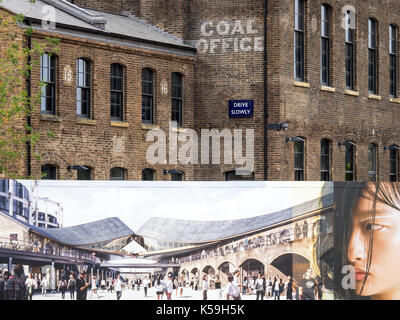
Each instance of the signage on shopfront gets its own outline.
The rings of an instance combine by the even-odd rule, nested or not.
[[[254,100],[230,100],[229,103],[229,117],[232,118],[249,118],[253,117],[254,104]]]

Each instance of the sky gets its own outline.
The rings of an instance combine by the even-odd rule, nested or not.
[[[45,197],[60,203],[63,208],[63,226],[66,227],[94,221],[111,217],[118,217],[135,232],[151,217],[175,218],[176,219],[212,221],[246,218],[274,212],[317,198],[321,195],[322,182],[178,182],[147,182],[109,181],[51,181],[40,180],[38,184],[38,197]],[[30,189],[35,181],[20,181]],[[41,211],[46,209],[40,205]]]

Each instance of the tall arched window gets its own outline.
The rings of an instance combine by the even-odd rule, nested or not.
[[[393,145],[389,147],[390,155],[390,173],[389,178],[390,176],[390,181],[394,182],[398,181],[399,171],[399,152],[400,148],[398,146],[394,145]]]
[[[331,33],[330,35],[331,15],[331,9],[329,5],[325,4],[321,6],[321,84],[328,86],[331,84],[330,65],[331,58],[330,55],[330,41]]]
[[[146,68],[142,70],[142,122],[145,123],[150,123],[150,124],[154,123],[154,72],[150,69]]]
[[[355,58],[354,38],[355,30],[351,28],[356,22],[350,20],[354,18],[349,10],[346,14],[345,41],[345,64],[346,84],[346,88],[353,90],[355,89],[355,61],[354,56]]]
[[[305,71],[304,73],[305,65],[305,49],[305,38],[304,34],[305,30],[305,19],[304,15],[305,11],[305,0],[295,0],[295,19],[294,42],[294,74],[295,80],[304,81],[305,79]]]
[[[123,121],[124,103],[124,69],[122,65],[118,64],[111,64],[110,83],[110,94],[111,120]]]
[[[370,145],[369,143],[368,154],[368,180],[371,181],[376,181],[377,179],[377,148],[376,144],[371,143]]]
[[[171,107],[171,119],[172,121],[176,121],[178,126],[182,126],[182,121],[183,115],[182,117],[183,109],[183,77],[181,74],[177,73],[172,73],[171,98],[172,98]]]
[[[91,64],[88,60],[84,59],[77,59],[77,94],[76,98],[77,102],[77,115],[80,117],[90,118],[91,94]]]
[[[397,70],[398,69],[397,62],[397,48],[398,28],[395,26],[390,24],[389,29],[389,85],[390,95],[393,99],[398,97]]]
[[[295,181],[304,181],[305,178],[304,173],[304,164],[305,160],[304,145],[305,145],[304,141],[295,141],[294,144],[294,165]]]
[[[44,83],[44,85],[41,90],[41,113],[50,114],[55,115],[56,95],[56,56],[45,53],[41,57],[40,81]]]
[[[368,21],[368,88],[370,93],[374,94],[378,94],[377,79],[378,70],[377,55],[378,46],[377,37],[377,21],[371,17]]]
[[[355,148],[356,144],[350,141],[346,141],[345,144],[345,181],[355,181]]]
[[[320,153],[321,151],[320,160],[321,181],[329,181],[331,180],[330,173],[330,165],[331,167],[330,160],[331,157],[330,152],[331,148],[331,144],[330,140],[326,139],[322,139],[324,140],[321,140],[321,146]]]

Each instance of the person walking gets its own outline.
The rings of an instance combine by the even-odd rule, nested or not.
[[[173,281],[174,285],[174,289],[176,290],[176,296],[178,296],[178,286],[179,288],[178,278],[179,277],[175,276]]]
[[[273,281],[271,277],[269,277],[266,284],[266,289],[267,293],[266,294],[267,298],[273,297],[272,296],[272,289]]]
[[[95,276],[93,276],[91,281],[91,285],[90,298],[92,299],[95,294],[98,299],[97,288],[98,283]]]
[[[67,288],[70,292],[70,299],[73,300],[75,299],[75,292],[76,284],[76,280],[75,280],[73,275],[70,275],[70,280],[69,278]]]
[[[145,277],[142,284],[143,284],[143,286],[145,297],[147,297],[147,294],[150,282],[147,276],[145,276]]]
[[[293,300],[293,281],[291,277],[292,276],[288,276],[288,280],[285,287],[286,287],[286,300]]]
[[[280,281],[278,277],[279,276],[276,276],[273,283],[273,290],[274,300],[280,300]]]
[[[14,276],[9,278],[4,287],[4,292],[5,300],[26,300],[27,295],[26,294],[26,289],[25,282],[22,278],[23,273],[23,269],[22,265],[16,265],[14,268]]]
[[[49,283],[48,278],[47,280],[47,276],[43,276],[45,277],[43,278],[40,285],[42,289],[42,296],[46,296],[47,295],[47,291]]]
[[[221,282],[220,277],[218,274],[216,277],[215,283],[215,287],[217,294],[218,299],[221,299]]]
[[[155,286],[156,290],[157,300],[162,300],[164,293],[164,284],[162,280],[160,275],[158,275],[156,280],[155,282]]]
[[[255,284],[256,296],[256,300],[259,300],[260,297],[262,301],[264,297],[264,282],[261,274],[258,274],[258,277]]]
[[[8,271],[7,270],[3,270],[3,271],[0,278],[0,301],[3,300],[5,300],[5,285],[8,280],[10,275]]]
[[[204,275],[202,284],[203,296],[203,300],[207,300],[207,294],[208,286],[207,275]]]
[[[62,279],[59,283],[58,289],[61,293],[63,301],[65,298],[65,293],[67,286],[67,285],[64,279]]]
[[[239,288],[237,281],[235,281],[235,276],[230,273],[228,276],[228,285],[226,289],[226,300],[241,300]]]
[[[28,276],[28,277],[25,282],[27,293],[28,300],[32,300],[34,287],[35,287],[36,282],[33,278],[32,274],[30,273]]]
[[[79,300],[87,300],[87,291],[90,284],[89,282],[86,282],[86,273],[85,271],[81,271],[76,282],[76,299]]]
[[[106,289],[106,283],[105,279],[102,279],[101,282],[101,287],[102,293],[104,293]]]
[[[171,298],[173,290],[173,274],[169,274],[168,277],[168,279],[166,283],[166,290],[167,300],[172,300]]]
[[[312,277],[312,269],[308,269],[304,277],[300,283],[300,289],[299,293],[301,297],[301,300],[315,300],[315,297],[318,283],[316,279]]]
[[[117,300],[120,300],[122,295],[122,281],[120,277],[120,275],[119,273],[115,282],[115,289],[117,297]]]

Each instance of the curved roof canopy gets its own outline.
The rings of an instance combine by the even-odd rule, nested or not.
[[[190,243],[201,243],[224,239],[238,235],[247,233],[290,220],[297,217],[330,207],[334,203],[333,193],[329,193],[321,197],[287,209],[259,216],[243,219],[219,221],[207,221],[181,220],[155,217],[148,220],[136,233],[143,237],[148,237],[163,241],[171,242]]]
[[[114,217],[75,226],[62,228],[46,229],[33,226],[29,226],[31,230],[32,230],[58,242],[68,245],[75,246],[83,246],[103,242],[134,235],[136,234],[118,218]]]

